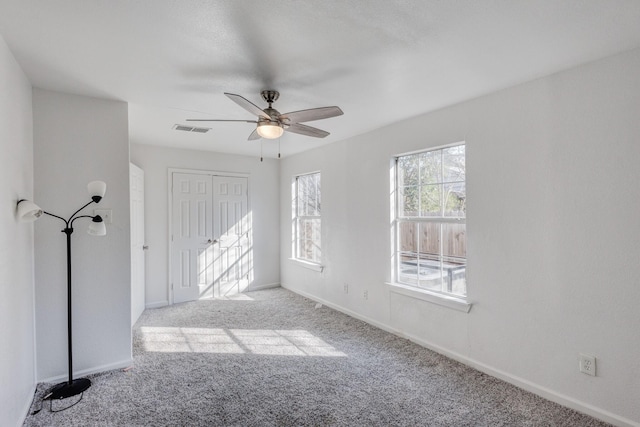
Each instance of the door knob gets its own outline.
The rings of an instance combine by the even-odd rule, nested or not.
[[[142,248],[144,250],[148,250],[149,248],[149,246],[147,245],[143,245]]]
[[[219,241],[216,239],[209,239],[207,242],[209,244],[216,243]]]

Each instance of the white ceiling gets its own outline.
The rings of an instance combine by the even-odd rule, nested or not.
[[[277,89],[281,94],[274,107],[283,112],[332,105],[341,106],[344,116],[308,123],[332,133],[323,140],[287,133],[280,140],[283,156],[360,134],[395,122],[596,59],[640,46],[640,1],[618,0],[275,0],[0,0],[0,33],[35,87],[129,102],[130,137],[132,142],[259,156],[261,141],[246,141],[254,125],[247,123],[212,123],[202,125],[214,129],[204,135],[173,130],[172,126],[189,118],[256,119],[222,94],[226,91],[242,95],[261,107],[267,107],[258,94],[263,89]],[[266,156],[277,156],[278,141],[266,141],[263,146]]]

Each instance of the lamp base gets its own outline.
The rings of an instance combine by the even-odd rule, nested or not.
[[[76,379],[70,382],[66,381],[67,382],[59,383],[50,390],[51,396],[48,398],[52,400],[58,399],[62,399],[77,395],[83,392],[88,389],[91,385],[91,381],[86,378],[79,378],[81,379]]]

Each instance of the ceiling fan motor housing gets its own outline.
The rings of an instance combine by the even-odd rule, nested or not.
[[[263,110],[265,114],[266,114],[274,121],[280,122],[280,114],[277,110],[270,107],[267,108]]]

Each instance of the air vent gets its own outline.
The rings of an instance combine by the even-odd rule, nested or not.
[[[194,127],[192,130],[192,132],[203,133],[205,133],[209,131],[211,129],[207,128]]]
[[[174,131],[175,130],[200,133],[207,133],[210,129],[211,128],[194,127],[185,125],[175,124],[173,127]]]

